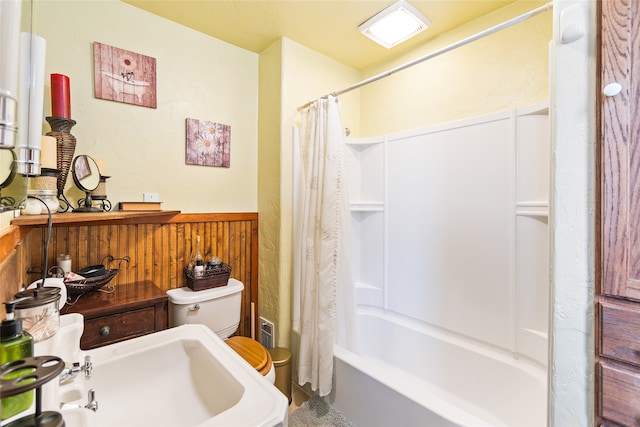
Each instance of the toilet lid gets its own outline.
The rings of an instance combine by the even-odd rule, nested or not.
[[[272,360],[268,351],[258,342],[248,337],[240,336],[234,336],[229,338],[225,341],[231,348],[263,375],[267,374],[271,368]]]

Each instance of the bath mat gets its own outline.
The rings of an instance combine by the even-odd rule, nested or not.
[[[334,408],[325,402],[319,396],[312,396],[289,416],[289,427],[358,427],[350,421]]]

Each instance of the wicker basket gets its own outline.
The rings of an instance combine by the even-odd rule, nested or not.
[[[231,271],[231,267],[223,262],[220,266],[203,271],[202,275],[198,277],[194,276],[194,272],[188,268],[184,268],[184,272],[187,282],[187,286],[194,291],[198,291],[227,285]]]

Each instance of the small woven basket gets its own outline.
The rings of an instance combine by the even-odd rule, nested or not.
[[[228,265],[223,263],[212,269],[204,270],[200,276],[195,276],[193,271],[187,268],[184,268],[184,272],[187,282],[187,286],[192,290],[196,291],[218,287],[227,286],[231,271],[231,267]]]

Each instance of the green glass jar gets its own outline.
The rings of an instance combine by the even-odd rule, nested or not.
[[[7,314],[7,318],[3,320],[0,326],[0,365],[33,356],[34,348],[34,342],[33,337],[22,329],[22,321],[14,318],[13,309],[16,301],[5,302]],[[33,402],[34,391],[31,390],[17,395],[1,399],[1,419],[4,420],[14,416],[21,412],[30,408]],[[17,371],[5,377],[5,379],[9,379],[29,373],[31,369],[27,369]]]

